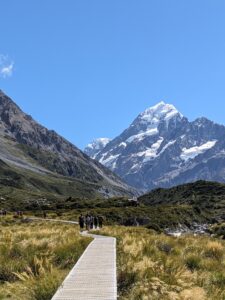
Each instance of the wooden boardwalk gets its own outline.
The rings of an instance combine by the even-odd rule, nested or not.
[[[70,272],[51,300],[117,300],[117,290],[116,267],[116,239],[112,237],[103,236],[91,234],[85,232],[83,235],[93,237],[94,239],[88,246],[76,264]],[[75,224],[78,222],[56,220],[62,222]],[[46,219],[46,221],[53,221],[50,219]]]
[[[88,234],[94,238],[67,277],[52,299],[53,300],[116,300],[117,298],[116,266],[116,239],[112,237],[107,237]]]

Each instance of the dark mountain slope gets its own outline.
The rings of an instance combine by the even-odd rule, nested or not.
[[[26,115],[10,98],[0,91],[0,159],[9,165],[17,168],[17,172],[23,169],[24,171],[47,175],[52,177],[61,175],[71,177],[71,182],[75,179],[83,182],[83,186],[90,184],[94,189],[92,194],[96,193],[103,196],[130,194],[133,191],[115,175],[110,171],[99,163],[93,160],[83,153],[76,147],[55,132],[47,129],[33,120],[31,116]]]

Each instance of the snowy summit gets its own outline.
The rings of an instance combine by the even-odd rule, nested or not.
[[[160,120],[164,120],[168,121],[175,116],[178,115],[181,117],[183,117],[183,115],[171,104],[167,104],[163,101],[162,101],[157,104],[156,105],[146,109],[145,111],[138,116],[138,119],[142,120],[144,122],[155,124],[157,124]]]
[[[132,135],[128,137],[126,141],[129,143],[135,141],[140,141],[149,136],[153,136],[158,134],[159,132],[159,125],[163,123],[165,128],[168,128],[169,124],[169,122],[173,119],[174,119],[176,124],[176,118],[182,119],[183,115],[171,104],[166,104],[166,103],[162,101],[157,104],[156,105],[146,109],[145,111],[138,115],[138,116],[131,125],[131,127],[135,128],[135,130],[131,131]]]

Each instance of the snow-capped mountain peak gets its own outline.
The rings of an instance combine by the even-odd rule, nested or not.
[[[93,158],[95,158],[100,151],[104,149],[104,147],[112,140],[108,138],[98,138],[96,139],[95,139],[85,147],[84,152],[88,155]]]
[[[198,179],[225,181],[225,126],[219,125],[205,118],[199,118],[190,123],[172,104],[169,104],[162,101],[157,104],[147,109],[138,115],[131,125],[96,154],[94,158],[112,170],[129,184],[142,189],[150,189],[158,187],[167,187],[190,181],[194,181]]]
[[[143,122],[152,123],[156,123],[160,121],[160,120],[164,120],[168,121],[175,116],[178,115],[181,117],[183,117],[183,115],[171,104],[167,104],[163,101],[162,101],[157,104],[151,107],[146,109],[144,112],[139,115],[139,119],[143,121]]]
[[[147,109],[143,112],[138,115],[138,116],[133,122],[130,127],[126,132],[126,142],[130,143],[134,141],[137,142],[153,136],[164,135],[166,131],[172,128],[176,128],[179,124],[182,119],[183,119],[183,115],[171,104],[167,104],[162,101],[157,104]]]

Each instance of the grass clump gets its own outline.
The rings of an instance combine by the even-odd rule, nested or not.
[[[185,260],[185,264],[189,270],[190,269],[192,271],[200,269],[201,258],[199,256],[195,255],[192,255],[188,256]]]
[[[208,257],[213,258],[218,260],[222,260],[225,253],[224,251],[224,247],[220,242],[216,241],[209,241],[206,246],[205,249],[205,255]]]

